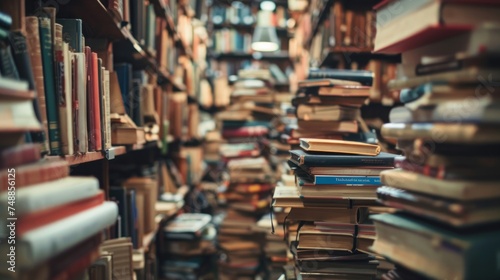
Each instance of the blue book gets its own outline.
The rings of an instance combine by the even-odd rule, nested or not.
[[[132,87],[132,66],[126,63],[114,64],[114,69],[117,75],[124,105],[127,115],[130,116],[132,115],[131,109],[132,109],[131,103],[132,97],[131,99]]]
[[[63,40],[68,43],[71,49],[75,52],[84,52],[84,47],[82,43],[82,19],[65,19],[57,18],[55,21],[63,26]]]
[[[371,185],[369,186],[377,185],[381,185],[380,176],[345,176],[323,175],[313,175],[314,181],[313,181],[315,185]]]

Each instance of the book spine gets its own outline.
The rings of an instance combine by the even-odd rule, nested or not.
[[[42,151],[49,151],[49,136],[48,131],[47,110],[45,98],[45,92],[43,68],[41,53],[39,33],[39,24],[38,17],[28,16],[25,18],[26,24],[26,31],[27,47],[31,62],[31,68],[33,73],[37,97],[37,101],[40,114],[41,121],[43,128],[43,140]]]
[[[374,176],[370,177],[366,176],[333,176],[315,175],[315,184],[318,185],[371,185],[369,186],[377,185],[381,185],[380,176]]]
[[[104,69],[103,74],[103,85],[104,91],[103,95],[104,111],[104,128],[105,126],[103,137],[104,135],[104,149],[108,149],[111,148],[111,129],[110,106],[110,84],[109,71]]]
[[[75,136],[76,134],[75,141],[75,147],[77,147],[77,151],[81,153],[86,153],[88,149],[87,110],[86,86],[87,84],[86,79],[85,56],[83,53],[75,53],[74,56],[73,98],[74,102],[73,101]]]
[[[94,133],[95,137],[94,141],[95,149],[98,151],[102,150],[102,145],[101,122],[101,114],[100,105],[101,101],[100,94],[100,90],[99,86],[100,82],[99,77],[99,73],[100,69],[98,61],[97,53],[92,52],[92,77],[91,81],[93,89],[92,92],[93,97],[92,100],[93,111],[93,115],[92,119],[94,124]]]
[[[14,60],[11,49],[9,45],[2,41],[0,41],[0,73],[1,73],[3,77],[11,78],[12,79],[18,80],[20,79],[18,71],[15,63]]]
[[[31,185],[51,181],[65,177],[69,175],[69,167],[67,161],[58,161],[53,163],[48,163],[44,165],[23,166],[16,169],[16,188],[22,188]],[[0,191],[6,191],[8,188],[8,174],[6,170],[0,172]]]
[[[73,106],[72,102],[73,98],[72,71],[72,67],[73,53],[69,49],[69,43],[63,43],[64,67],[64,94],[60,103],[64,110],[64,117],[66,120],[66,127],[65,127],[67,135],[67,147],[66,154],[74,154],[75,150],[74,140],[75,136],[73,124],[74,123],[73,114]]]
[[[25,164],[35,162],[41,158],[41,152],[38,146],[29,144],[22,145],[0,151],[0,169],[11,168],[19,166]]]
[[[17,234],[21,238],[27,232],[34,229],[51,223],[77,214],[84,211],[101,204],[104,202],[104,192],[99,192],[98,194],[92,197],[69,203],[34,212],[28,213],[19,218],[16,225]]]
[[[300,163],[309,166],[325,167],[332,166],[345,166],[343,167],[352,166],[393,166],[394,162],[394,158],[359,158],[355,157],[347,158],[348,157],[340,158],[324,158],[313,156],[304,155],[301,159]]]
[[[95,207],[88,210],[31,231],[25,234],[22,241],[35,253],[29,253],[25,250],[19,250],[19,259],[25,260],[26,266],[35,265],[55,256],[74,246],[109,226],[116,220],[117,214],[116,204],[111,202],[105,202],[99,206]]]
[[[68,129],[73,129],[67,126],[71,125],[68,121],[66,114],[65,105],[65,85],[64,54],[62,38],[62,26],[58,23],[55,28],[55,33],[54,56],[54,63],[55,67],[54,72],[56,78],[55,83],[56,88],[59,114],[59,119],[61,142],[61,147],[62,153],[66,155],[69,154],[68,145],[69,147],[69,141],[72,141],[72,139],[68,139]]]
[[[39,18],[40,45],[41,47],[44,79],[46,110],[47,108],[47,114],[49,137],[50,154],[55,155],[61,155],[60,138],[56,90],[55,84],[53,50],[51,28],[51,22],[49,18]]]
[[[92,53],[90,47],[86,46],[85,49],[85,53],[86,61],[85,59],[86,66],[85,64],[86,74],[86,97],[84,101],[87,105],[86,111],[87,117],[87,129],[88,151],[96,151],[95,119],[95,115],[94,110],[97,108],[94,106],[95,102],[94,100],[95,96],[93,92],[94,91],[93,80],[93,64]]]

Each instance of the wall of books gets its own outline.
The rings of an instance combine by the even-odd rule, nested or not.
[[[500,279],[498,257],[500,250],[500,178],[498,171],[500,153],[498,52],[500,45],[500,4],[494,0],[469,1],[339,0],[238,1],[216,0],[1,0],[0,11],[0,279],[58,280],[276,279]]]

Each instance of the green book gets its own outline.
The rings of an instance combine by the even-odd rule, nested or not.
[[[54,64],[54,60],[51,29],[51,22],[50,18],[40,17],[39,20],[40,44],[41,48],[43,69],[47,116],[49,139],[50,155],[57,155],[61,154],[60,136],[58,114],[58,104],[55,87]]]

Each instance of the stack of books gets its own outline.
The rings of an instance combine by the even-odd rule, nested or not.
[[[411,29],[400,28],[401,17],[385,23],[377,33],[376,50],[383,52],[402,52],[401,78],[389,82],[389,87],[401,91],[400,98],[404,106],[391,110],[390,122],[382,127],[382,136],[397,140],[397,146],[406,155],[396,160],[397,169],[381,172],[382,185],[376,193],[382,203],[399,209],[399,213],[374,216],[377,237],[372,249],[397,264],[396,269],[385,276],[391,279],[429,278],[436,279],[464,279],[499,278],[500,274],[496,260],[500,249],[499,228],[500,176],[495,168],[499,160],[500,135],[499,130],[500,105],[497,94],[500,73],[498,65],[499,27],[497,14],[500,8],[497,1],[464,1],[444,4],[441,0],[418,5],[403,5],[404,21],[413,24]],[[387,1],[386,5],[378,6],[377,18],[385,15],[398,1]]]
[[[235,279],[233,277],[239,277],[255,275],[260,272],[260,266],[263,256],[263,248],[265,244],[265,232],[258,229],[257,223],[260,218],[269,211],[271,197],[274,185],[272,184],[274,180],[272,175],[272,171],[268,162],[265,158],[260,156],[253,158],[248,157],[244,158],[233,159],[228,162],[227,166],[229,174],[229,184],[225,193],[224,197],[227,207],[226,215],[220,227],[218,238],[220,246],[225,257],[220,261],[219,269],[222,277],[230,277],[227,279]]]
[[[287,143],[298,145],[298,138],[314,138],[335,139],[340,140],[345,139],[349,139],[349,135],[359,138],[358,131],[363,129],[361,117],[360,108],[365,102],[370,95],[370,87],[373,81],[373,73],[369,71],[362,71],[327,69],[311,69],[307,80],[299,82],[300,89],[297,95],[291,102],[295,107],[297,120],[296,124],[292,123],[286,127],[282,137]],[[375,137],[369,141],[376,141]],[[368,132],[366,128],[363,132]]]
[[[212,216],[207,214],[195,213],[185,213],[179,215],[171,221],[161,230],[165,241],[161,243],[159,253],[163,256],[161,265],[161,275],[166,279],[212,279],[214,271],[213,266],[213,257],[216,252],[215,243],[214,245],[216,229],[211,225]]]
[[[377,273],[378,262],[375,256],[369,254],[368,248],[373,241],[374,229],[369,219],[369,214],[380,211],[376,206],[376,190],[380,183],[380,172],[393,168],[395,155],[380,152],[380,147],[376,145],[352,141],[304,138],[300,140],[300,150],[291,150],[289,163],[295,174],[295,183],[277,187],[274,194],[274,207],[291,208],[286,220],[298,222],[288,226],[286,222],[287,230],[286,236],[294,254],[296,274],[305,277],[319,277],[323,279],[337,279],[338,277],[362,279],[372,279]]]
[[[105,195],[99,186],[97,178],[69,176],[69,166],[67,162],[59,159],[55,160],[40,159],[41,151],[38,144],[22,144],[22,145],[0,148],[0,175],[2,179],[0,195],[0,204],[3,209],[0,236],[2,240],[0,247],[6,253],[1,256],[2,279],[24,276],[24,279],[33,279],[36,275],[43,279],[74,279],[85,271],[87,267],[99,258],[99,246],[102,240],[102,231],[115,223],[118,216],[118,206],[113,202],[105,201]],[[4,95],[7,91],[1,89],[0,106],[5,102]],[[0,126],[2,135],[9,135],[13,132],[4,131],[4,126]],[[28,92],[18,91],[20,97]],[[18,127],[19,131],[26,128]]]
[[[220,262],[219,268],[221,276],[230,278],[256,275],[260,270],[265,242],[265,233],[257,229],[257,221],[268,212],[275,180],[270,163],[263,153],[263,144],[269,133],[271,119],[279,112],[269,100],[262,101],[262,97],[269,99],[272,89],[268,89],[270,72],[265,70],[246,70],[239,73],[240,80],[235,83],[230,105],[228,109],[218,115],[221,125],[221,135],[227,143],[220,144],[220,156],[225,163],[228,175],[228,182],[225,190],[220,194],[221,202],[227,206],[226,216],[220,227],[219,241],[224,257]]]

